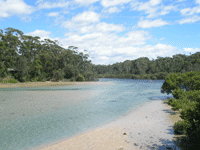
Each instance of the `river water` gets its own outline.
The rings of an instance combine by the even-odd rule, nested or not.
[[[0,89],[0,150],[17,150],[32,149],[54,143],[63,139],[70,138],[72,137],[109,123],[125,115],[146,102],[159,99],[165,99],[173,96],[160,93],[160,89],[165,80],[155,80],[151,83],[147,80],[119,79],[100,79],[100,82],[106,82],[103,84],[81,85],[73,85],[50,87],[18,88]],[[111,82],[115,84],[107,84],[106,83]]]

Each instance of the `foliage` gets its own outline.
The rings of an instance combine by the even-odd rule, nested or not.
[[[43,81],[53,79],[57,81],[64,78],[71,79],[72,77],[76,78],[79,74],[79,73],[84,74],[87,80],[96,80],[96,73],[94,69],[94,66],[88,58],[90,56],[86,53],[78,53],[78,47],[73,46],[69,46],[67,50],[59,45],[58,41],[54,41],[47,39],[41,40],[40,37],[35,37],[24,35],[23,32],[13,28],[6,28],[5,31],[1,30],[0,35],[0,77],[4,78],[10,73],[6,68],[11,68],[15,70],[11,72],[15,78],[21,82],[32,81]]]
[[[64,77],[63,76],[64,74],[62,70],[60,69],[53,72],[53,81],[58,81],[63,79]]]
[[[71,77],[70,81],[76,81],[76,78],[75,77]]]
[[[188,127],[189,129],[189,124],[187,122],[183,121],[179,121],[175,123],[173,127],[174,131],[175,134],[179,135],[186,134],[186,131]]]
[[[0,79],[0,83],[17,83],[18,81],[14,78],[10,76],[8,76],[2,79]]]
[[[160,92],[164,93],[166,92],[167,94],[172,93],[173,90],[182,88],[183,89],[187,91],[194,90],[200,90],[200,79],[199,72],[188,72],[183,74],[179,73],[173,73],[168,76],[167,77],[165,80],[164,84],[162,86],[162,91]]]
[[[200,79],[200,72],[187,72],[182,74],[180,73],[174,73],[168,76],[167,77],[164,83],[163,83],[161,92],[164,93],[166,92],[167,94],[172,93],[173,97],[175,98],[168,99],[168,104],[172,106],[173,110],[180,110],[180,117],[184,120],[177,122],[174,126],[174,132],[177,134],[185,134],[186,136],[185,138],[178,142],[180,147],[184,149],[192,149],[192,148],[200,146],[198,140],[199,142],[200,136],[200,85],[199,87]],[[183,141],[185,141],[189,142],[186,147]]]
[[[76,81],[85,81],[85,79],[83,75],[81,74],[80,74],[76,77]]]
[[[189,56],[183,55],[181,54],[173,55],[173,57],[159,57],[158,56],[156,60],[150,60],[146,57],[142,57],[135,60],[127,60],[123,62],[118,63],[120,62],[115,63],[112,65],[96,65],[95,67],[95,71],[96,69],[98,76],[99,74],[101,78],[101,75],[112,74],[116,75],[119,78],[130,78],[130,76],[125,76],[126,74],[129,75],[129,74],[136,75],[141,75],[139,79],[154,79],[152,80],[161,79],[165,79],[165,77],[172,73],[184,73],[192,71],[200,71],[200,52],[196,53]],[[121,73],[122,74],[124,75],[122,77]]]

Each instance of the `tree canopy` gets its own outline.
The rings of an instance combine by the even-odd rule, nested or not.
[[[78,47],[70,46],[66,49],[59,45],[58,41],[54,41],[47,39],[41,40],[40,37],[35,37],[24,35],[23,32],[16,29],[10,28],[6,28],[5,31],[1,30],[0,35],[0,77],[6,77],[9,73],[7,68],[11,68],[15,70],[15,72],[13,75],[17,80],[21,82],[30,81],[37,81],[56,80],[60,80],[64,78],[71,79],[71,78],[79,80],[82,75],[86,81],[91,80],[97,80],[97,78],[94,66],[89,59],[89,54],[83,54],[82,52],[78,53]]]

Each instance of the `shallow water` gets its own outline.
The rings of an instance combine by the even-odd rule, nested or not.
[[[119,118],[133,110],[140,105],[152,100],[165,99],[172,96],[170,95],[160,93],[160,89],[164,81],[165,80],[157,80],[150,84],[149,80],[116,79],[100,79],[100,82],[112,82],[116,85],[108,85],[104,84],[100,85],[72,85],[52,87],[19,88],[5,89],[0,89],[0,149],[4,150],[11,149],[19,150],[32,148],[62,140],[92,129],[93,128],[101,126]]]

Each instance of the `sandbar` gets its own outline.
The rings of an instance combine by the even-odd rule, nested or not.
[[[12,84],[14,83],[0,83],[0,88],[10,88],[25,87],[34,87],[49,86],[59,86],[74,85],[114,85],[114,83],[110,82],[99,82],[95,81],[91,82],[92,81],[88,82],[65,82],[59,81],[61,82],[55,82],[47,81],[45,82],[30,82],[18,83]]]

